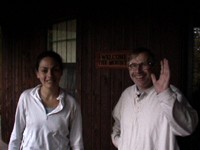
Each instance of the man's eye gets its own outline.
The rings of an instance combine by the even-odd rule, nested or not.
[[[133,63],[129,65],[130,68],[134,68],[137,67],[137,64]]]
[[[146,62],[145,62],[141,64],[143,65],[141,66],[148,66],[150,64]]]

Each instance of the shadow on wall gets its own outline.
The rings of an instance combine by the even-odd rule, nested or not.
[[[5,143],[0,139],[0,150],[8,150],[8,145]]]
[[[192,135],[185,137],[178,137],[177,136],[180,147],[181,150],[200,150],[200,141],[199,143],[200,135],[200,100],[199,102],[200,94],[200,85],[197,90],[192,93],[192,99],[191,104],[193,108],[197,111],[199,119],[199,122],[196,129],[195,130],[192,134]]]
[[[193,101],[192,106],[196,109],[198,113],[199,121],[198,125],[195,131],[192,135],[191,137],[191,141],[192,145],[194,145],[192,148],[192,150],[200,150],[200,141],[199,143],[200,135],[200,100],[199,102],[200,94],[200,85],[199,85],[197,90],[193,93]]]
[[[0,117],[0,150],[8,150],[8,145],[4,142],[2,141],[1,130],[1,115]]]

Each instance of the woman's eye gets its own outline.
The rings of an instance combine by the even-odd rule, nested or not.
[[[60,68],[54,68],[53,71],[57,71],[56,72],[60,71]]]
[[[41,72],[46,73],[49,71],[47,70],[41,70]]]

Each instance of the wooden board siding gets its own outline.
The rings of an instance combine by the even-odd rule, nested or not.
[[[76,72],[77,82],[77,96],[81,106],[83,121],[83,131],[85,150],[116,150],[111,142],[111,134],[113,122],[112,111],[118,100],[123,90],[128,86],[132,84],[127,69],[123,68],[114,69],[110,68],[96,68],[95,61],[96,52],[102,52],[123,51],[132,50],[137,47],[144,46],[153,49],[158,59],[166,57],[170,60],[172,76],[171,82],[182,90],[188,85],[185,81],[187,71],[185,67],[185,61],[187,49],[187,24],[184,23],[188,20],[172,14],[153,14],[149,12],[142,11],[142,13],[137,13],[130,10],[130,12],[120,13],[94,12],[86,13],[81,12],[77,18],[77,68]],[[38,28],[17,29],[12,26],[4,27],[3,47],[2,62],[3,66],[2,77],[3,96],[1,102],[2,106],[2,134],[4,141],[8,142],[13,125],[14,117],[16,106],[19,96],[24,89],[34,86],[38,82],[33,71],[34,60],[38,53],[46,49],[46,33],[45,29],[37,25]]]
[[[80,74],[81,82],[80,88],[81,94],[81,102],[83,117],[83,127],[85,146],[86,150],[113,150],[115,149],[111,142],[110,133],[111,135],[113,119],[111,115],[114,107],[117,102],[122,91],[128,86],[132,84],[129,77],[127,70],[120,68],[116,69],[110,68],[96,68],[95,61],[96,52],[107,52],[132,50],[137,47],[144,46],[151,48],[159,59],[166,57],[169,59],[172,71],[172,83],[182,89],[182,76],[180,72],[182,71],[182,62],[184,58],[182,54],[186,47],[184,45],[185,43],[183,38],[187,31],[180,21],[175,17],[164,16],[138,15],[130,17],[102,16],[95,15],[89,17],[87,16],[82,18],[80,22],[81,26],[80,48],[78,50],[81,54],[80,62],[78,62],[81,66]],[[159,69],[159,61],[157,66]]]
[[[38,81],[35,75],[34,68],[35,59],[38,53],[42,51],[46,50],[46,46],[45,41],[46,41],[44,32],[41,29],[39,33],[27,30],[16,28],[16,31],[12,31],[11,28],[3,28],[3,39],[4,45],[3,43],[2,66],[2,70],[4,70],[2,74],[2,98],[1,102],[2,108],[2,137],[6,143],[8,142],[12,128],[13,128],[14,118],[16,107],[19,97],[22,91],[35,85]]]

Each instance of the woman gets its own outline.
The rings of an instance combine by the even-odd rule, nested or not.
[[[71,96],[63,89],[59,86],[59,82],[61,78],[63,72],[62,59],[56,52],[50,51],[45,51],[39,55],[36,61],[35,69],[37,78],[40,80],[41,84],[33,88],[26,90],[21,94],[16,111],[14,127],[10,139],[9,146],[9,150],[20,150],[18,149],[28,150],[32,149],[37,150],[83,150],[82,129],[82,119],[81,114],[80,107],[76,100]]]

